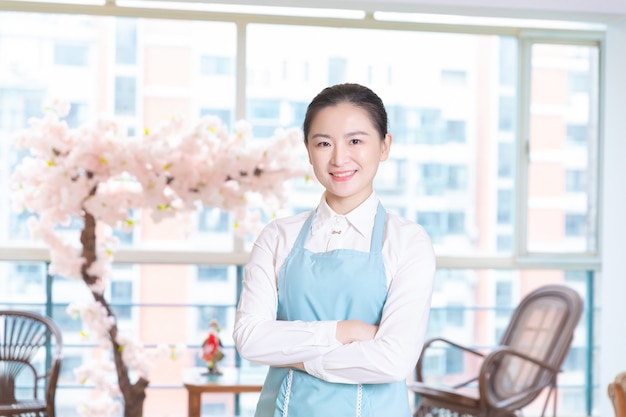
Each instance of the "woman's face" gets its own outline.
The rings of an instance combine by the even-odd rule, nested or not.
[[[387,159],[392,139],[388,132],[382,141],[366,110],[348,103],[342,103],[321,109],[312,121],[307,144],[309,160],[313,167],[316,177],[326,190],[326,199],[330,207],[339,214],[346,214],[363,202],[373,192],[373,181],[378,168],[379,162]]]

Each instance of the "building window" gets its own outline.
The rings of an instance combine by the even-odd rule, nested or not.
[[[117,318],[120,319],[131,319],[131,305],[133,298],[133,289],[132,282],[128,281],[111,281],[111,303],[114,304],[113,309]]]
[[[406,175],[406,160],[391,159],[382,164],[379,167],[378,173],[375,179],[375,187],[377,191],[384,192],[402,191],[402,190],[406,182],[407,173]]]
[[[272,99],[250,99],[247,104],[249,120],[253,127],[253,135],[257,138],[264,138],[271,137],[274,133],[277,126],[280,126],[281,104],[280,100]]]
[[[213,207],[202,207],[199,212],[198,229],[201,232],[228,232],[230,229],[230,217],[229,213]]]
[[[512,223],[512,219],[513,193],[511,189],[500,189],[497,193],[497,223],[507,225]]]
[[[82,321],[79,317],[73,317],[67,313],[67,304],[54,304],[52,307],[52,316],[54,320],[64,332],[78,332],[83,331],[85,327]],[[68,279],[60,276],[55,276],[53,281],[58,282],[65,281]],[[65,358],[64,359],[64,363],[62,369],[66,367]]]
[[[137,65],[137,19],[133,18],[121,18],[119,17],[115,19],[115,28],[116,32],[115,41],[115,60],[118,65]]]
[[[498,162],[497,160],[498,168],[498,178],[512,178],[513,174],[514,158],[513,143],[507,142],[499,142],[498,145]]]
[[[446,180],[445,165],[438,163],[426,163],[420,165],[421,177],[421,181],[420,186],[424,188],[424,194],[432,196],[444,194]]]
[[[19,129],[26,127],[29,118],[35,116],[40,116],[42,113],[45,92],[36,90],[6,89],[0,89],[0,131],[13,132]]]
[[[115,76],[115,114],[122,116],[134,116],[136,112],[136,96],[137,92],[136,87],[136,78],[128,76]]]
[[[230,131],[231,128],[229,127],[233,125],[232,115],[232,111],[228,109],[208,108],[205,107],[200,109],[200,117],[204,117],[209,115],[218,117],[225,126]]]
[[[505,235],[499,234],[496,238],[496,248],[497,252],[501,253],[502,252],[511,252],[513,248],[513,239],[511,235],[509,234]]]
[[[461,305],[457,305],[450,303],[447,309],[447,315],[446,317],[448,325],[460,328],[463,328],[465,324],[465,308]]]
[[[465,213],[461,212],[451,212],[447,214],[448,221],[448,225],[447,230],[449,234],[463,234],[465,230]]]
[[[568,75],[569,91],[573,93],[588,93],[590,89],[590,78],[588,72],[570,72]]]
[[[516,82],[517,66],[517,39],[510,36],[501,36],[499,39],[499,77],[500,85],[505,86],[514,87]]]
[[[566,191],[569,192],[583,192],[583,193],[587,191],[587,175],[586,171],[582,170],[566,170]]]
[[[70,128],[77,128],[81,124],[87,121],[88,117],[87,110],[88,106],[87,103],[81,103],[75,102],[71,103],[70,110],[69,114],[65,118],[66,122]]]
[[[20,287],[34,286],[44,288],[45,286],[45,272],[44,265],[39,263],[17,263],[12,265],[14,270],[11,275],[19,280],[21,284]]]
[[[448,165],[447,186],[447,190],[463,190],[467,188],[467,166],[461,165]]]
[[[581,214],[565,214],[565,232],[566,236],[573,237],[581,237],[585,235],[586,231],[586,216]]]
[[[435,242],[440,241],[445,235],[454,234],[456,235],[465,233],[465,212],[419,212],[417,216],[417,222],[423,226]]]
[[[498,112],[498,129],[503,132],[512,132],[514,128],[515,112],[515,102],[516,98],[511,96],[500,96],[498,99],[499,103]]]
[[[588,126],[586,125],[568,124],[566,128],[566,133],[567,139],[570,144],[577,145],[587,145],[588,137]]]
[[[441,82],[443,86],[464,87],[466,87],[467,83],[467,72],[462,70],[445,70],[445,69],[441,71]]]
[[[328,63],[328,84],[332,85],[340,83],[345,82],[347,77],[347,70],[348,62],[347,58],[341,57],[330,57]]]
[[[466,122],[459,120],[449,120],[445,122],[446,124],[446,139],[448,142],[463,143],[466,141]]]
[[[464,366],[463,365],[463,351],[459,349],[453,348],[447,348],[445,356],[445,366],[447,374],[459,374],[463,373]]]
[[[224,56],[218,56],[204,55],[200,57],[200,74],[204,75],[219,76],[226,76],[234,74],[234,65],[232,57]]]
[[[228,267],[206,266],[197,266],[197,278],[199,282],[224,282],[228,280]]]
[[[229,306],[201,306],[199,309],[199,316],[197,325],[197,329],[202,332],[208,332],[209,327],[211,320],[216,319],[219,325],[222,326],[227,322],[228,313],[228,309],[232,307]]]
[[[88,45],[66,44],[54,44],[54,61],[55,65],[64,66],[72,66],[83,67],[88,65],[88,57],[89,49]]]

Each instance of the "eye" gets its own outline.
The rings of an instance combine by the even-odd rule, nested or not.
[[[362,142],[360,139],[357,139],[355,138],[350,140],[350,144],[358,144]]]
[[[318,142],[316,146],[321,147],[327,147],[331,146],[329,142],[323,141],[319,141],[321,142]]]

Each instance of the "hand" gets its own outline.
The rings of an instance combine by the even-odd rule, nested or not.
[[[343,344],[348,344],[353,342],[362,341],[373,340],[379,327],[359,320],[345,320],[337,322],[336,339]]]

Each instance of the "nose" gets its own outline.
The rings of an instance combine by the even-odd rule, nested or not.
[[[346,146],[342,143],[340,142],[334,145],[332,156],[332,163],[337,166],[341,166],[344,162],[345,163],[348,158],[348,150]]]

